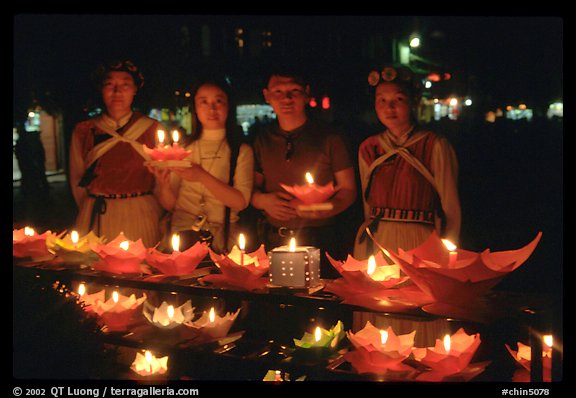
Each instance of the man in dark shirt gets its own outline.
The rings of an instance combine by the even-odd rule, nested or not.
[[[265,245],[267,250],[287,244],[290,237],[294,236],[299,246],[315,246],[335,257],[341,252],[342,247],[335,224],[335,217],[353,204],[356,198],[356,185],[353,165],[349,151],[343,136],[328,124],[310,120],[306,112],[306,106],[309,99],[310,87],[303,78],[293,71],[277,71],[270,75],[267,86],[263,91],[264,98],[273,108],[277,116],[278,124],[273,124],[254,139],[255,170],[254,190],[251,202],[253,207],[263,211],[265,216],[259,229],[260,239]],[[316,184],[323,185],[333,182],[337,192],[328,201],[333,207],[329,210],[300,211],[292,196],[280,184],[291,186],[306,184],[306,172],[311,173]],[[338,275],[322,253],[321,276],[325,278],[332,278]]]

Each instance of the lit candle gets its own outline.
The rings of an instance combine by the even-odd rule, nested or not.
[[[374,255],[370,255],[368,260],[367,273],[368,275],[372,277],[373,274],[376,269],[376,261]]]
[[[159,358],[155,357],[150,351],[146,350],[142,353],[137,351],[136,356],[131,366],[132,370],[141,376],[148,376],[161,375],[167,372],[167,366],[168,356],[163,357]]]
[[[449,251],[449,259],[448,268],[453,268],[456,262],[458,254],[456,250],[457,246],[453,244],[450,240],[446,239],[442,239],[442,241],[445,246]]]
[[[385,345],[388,339],[388,331],[384,330],[379,330],[381,339],[381,345]]]
[[[117,291],[113,291],[112,296],[112,300],[113,298],[114,303],[118,303],[119,299],[119,295]]]
[[[119,245],[120,248],[126,251],[130,250],[129,249],[129,242],[127,241],[122,241]]]
[[[246,240],[245,242],[245,237],[243,233],[240,233],[239,238],[240,259],[240,265],[243,266],[244,264],[244,255]]]
[[[163,147],[164,142],[165,138],[165,132],[162,130],[157,130],[157,134],[159,147]]]
[[[180,236],[177,234],[173,234],[171,240],[172,247],[174,252],[179,252],[180,242]]]
[[[446,354],[448,354],[450,353],[451,345],[451,339],[449,334],[446,334],[444,337],[443,342],[444,348],[446,352]]]
[[[78,293],[81,298],[86,292],[86,288],[84,283],[80,283],[79,287],[78,288]]]
[[[173,305],[168,305],[167,310],[167,315],[170,321],[173,319],[175,311]]]
[[[27,236],[34,236],[35,234],[35,230],[33,228],[26,226],[25,226],[24,230],[24,234]]]
[[[172,134],[173,146],[176,147],[178,146],[179,138],[179,134],[178,130],[173,130]]]
[[[152,359],[153,361],[152,355],[150,351],[146,350],[145,355],[146,360],[149,366],[149,371],[151,375],[153,372],[152,363]]]
[[[305,178],[309,185],[310,185],[314,184],[314,180],[312,174],[310,172],[306,172],[305,177]]]
[[[289,242],[289,251],[291,252],[295,252],[296,250],[296,242],[294,237],[292,237]]]
[[[317,326],[315,330],[315,341],[318,342],[320,341],[321,337],[321,330],[319,326]]]
[[[76,248],[79,241],[79,235],[77,231],[73,230],[74,231],[71,231],[70,237],[73,244],[74,248]]]
[[[542,352],[543,360],[543,381],[548,382],[552,382],[552,358],[553,350],[552,352],[553,342],[553,335],[543,335],[543,354]]]
[[[212,307],[209,312],[209,319],[210,323],[214,323],[215,319],[215,314],[214,307]]]

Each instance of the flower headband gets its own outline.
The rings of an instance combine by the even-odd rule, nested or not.
[[[392,66],[385,66],[381,71],[373,70],[368,74],[368,83],[372,86],[377,86],[381,81],[388,82],[392,82],[397,80],[404,81],[408,83],[412,82],[414,76],[411,70],[405,67],[401,67],[397,68]]]
[[[105,78],[106,74],[112,71],[121,71],[129,73],[133,78],[135,83],[138,88],[142,88],[144,84],[144,77],[142,73],[138,68],[132,61],[128,60],[117,60],[99,65],[95,73],[96,77],[101,81]]]

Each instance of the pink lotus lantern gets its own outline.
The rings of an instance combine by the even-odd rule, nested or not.
[[[105,301],[105,290],[103,289],[95,293],[89,294],[87,291],[86,285],[84,283],[80,283],[78,287],[77,294],[78,299],[83,305],[83,309],[88,312],[92,312],[95,304],[98,301]]]
[[[228,312],[223,316],[221,317],[216,314],[213,306],[208,312],[204,311],[202,315],[198,320],[185,322],[184,324],[192,329],[204,339],[209,341],[219,339],[227,336],[230,329],[237,317],[240,311],[240,307],[235,313]]]
[[[203,277],[201,281],[237,288],[248,290],[256,290],[264,288],[267,283],[267,279],[262,276],[269,271],[269,261],[263,244],[256,251],[249,253],[245,253],[243,249],[239,248],[235,245],[228,255],[222,255],[209,250],[209,255],[212,260],[220,269],[223,274],[213,274]]]
[[[402,269],[412,280],[416,285],[439,302],[459,306],[463,303],[471,303],[499,282],[509,273],[516,269],[527,260],[540,240],[542,233],[540,232],[533,241],[521,249],[498,252],[491,252],[487,248],[482,254],[447,246],[434,231],[423,244],[413,250],[407,251],[400,249],[398,254],[391,253]]]
[[[50,242],[58,236],[49,230],[39,235],[33,228],[27,226],[21,229],[13,229],[13,256],[21,258],[29,257],[34,261],[45,261],[54,258],[54,255],[47,249]]]
[[[107,328],[110,332],[126,330],[135,320],[135,316],[141,313],[137,310],[144,302],[147,298],[145,294],[142,297],[138,298],[133,294],[126,296],[120,294],[116,291],[114,291],[108,300],[96,300],[90,307],[93,312],[100,316]]]
[[[374,326],[368,321],[363,329],[359,331],[355,334],[351,332],[347,332],[347,336],[354,346],[355,350],[347,352],[343,357],[349,361],[358,373],[384,373],[390,371],[414,371],[414,368],[402,363],[411,354],[414,343],[414,338],[416,331],[402,335],[396,335],[390,326],[385,330],[379,329]]]
[[[331,183],[322,186],[315,183],[311,174],[308,171],[305,176],[308,184],[289,186],[285,184],[280,184],[286,191],[296,197],[299,210],[330,210],[334,207],[330,202],[326,203],[327,200],[333,196],[336,191],[332,181]]]
[[[191,164],[189,160],[185,160],[192,152],[178,145],[179,138],[179,134],[177,130],[174,130],[172,136],[173,141],[172,145],[165,145],[164,140],[165,134],[163,130],[158,130],[157,134],[158,136],[158,145],[154,148],[150,148],[144,144],[143,147],[144,152],[149,158],[149,164],[156,167],[187,167]]]
[[[57,237],[47,242],[49,250],[55,254],[59,258],[66,263],[71,264],[75,264],[90,263],[97,259],[97,255],[93,252],[91,246],[99,244],[103,244],[105,240],[95,235],[91,230],[87,235],[80,237],[77,231],[72,231],[69,233],[62,237]]]
[[[146,256],[146,262],[150,265],[158,270],[163,274],[177,276],[186,275],[192,273],[203,259],[205,258],[209,251],[208,246],[205,242],[197,242],[190,248],[182,252],[179,251],[179,237],[176,233],[172,238],[173,252],[169,254],[163,253],[153,248],[149,249]]]
[[[481,342],[480,333],[469,335],[461,327],[457,332],[452,335],[445,335],[443,340],[437,339],[434,347],[420,348],[413,348],[413,354],[415,360],[428,367],[430,371],[417,376],[417,380],[426,381],[442,381],[448,376],[453,377],[457,374],[467,374],[467,369]],[[480,366],[477,368],[484,368]]]
[[[155,326],[161,329],[173,329],[187,322],[191,321],[194,316],[194,306],[193,308],[189,299],[184,304],[178,307],[174,307],[174,306],[163,301],[159,307],[155,307],[147,302],[144,302],[143,313],[147,320]]]
[[[141,273],[145,271],[141,264],[145,258],[147,250],[141,239],[134,241],[128,240],[122,232],[116,238],[107,244],[101,244],[99,243],[91,245],[92,250],[97,254],[101,260],[92,264],[94,269],[118,274],[125,273]]]
[[[134,360],[131,365],[131,369],[139,375],[147,377],[157,375],[162,375],[167,372],[167,368],[168,356],[158,358],[153,355],[150,351],[146,350],[143,352],[137,352]]]
[[[522,368],[515,372],[513,381],[523,381],[530,382],[530,376],[532,351],[531,347],[520,342],[517,343],[518,350],[514,351],[507,343],[505,345],[508,351],[516,361]],[[552,335],[547,335],[543,337],[542,364],[542,380],[545,382],[551,382],[552,366]]]

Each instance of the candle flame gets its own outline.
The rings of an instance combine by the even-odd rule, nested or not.
[[[215,318],[215,313],[214,308],[213,306],[210,310],[209,315],[209,319],[211,323],[214,322]]]
[[[309,184],[313,184],[314,182],[314,180],[312,174],[310,172],[306,172],[305,176],[306,180]]]
[[[70,234],[71,242],[72,240],[73,244],[77,244],[79,240],[79,235],[77,231],[73,230]]]
[[[240,233],[239,236],[239,249],[241,250],[245,250],[245,247],[246,241],[245,237],[243,233]]]
[[[82,296],[86,293],[86,288],[84,283],[81,283],[78,288],[78,293],[81,297]]]
[[[126,251],[128,251],[129,247],[129,243],[128,241],[124,241],[119,244],[119,246],[120,248]]]
[[[443,342],[446,353],[449,353],[451,348],[451,341],[449,333],[444,336]]]
[[[374,255],[371,255],[368,260],[367,274],[371,276],[374,272],[376,268],[376,261]]]
[[[112,296],[113,301],[116,303],[118,303],[119,299],[119,295],[117,291],[113,291]]]
[[[29,227],[26,226],[24,229],[24,234],[27,236],[34,236],[35,234],[35,230],[33,228]]]
[[[162,130],[157,130],[157,134],[159,143],[162,144],[164,143],[165,137],[165,132]]]
[[[544,335],[543,337],[543,341],[544,343],[547,347],[552,348],[553,344],[553,336],[551,335]]]
[[[153,360],[153,357],[150,351],[148,350],[146,350],[145,353],[145,357],[147,362],[151,365]]]
[[[171,305],[170,304],[167,308],[167,314],[170,319],[172,319],[174,315],[174,313],[175,311],[173,306]]]
[[[316,342],[320,341],[321,337],[321,330],[319,326],[317,328],[316,326],[315,333],[315,340]]]
[[[457,246],[453,244],[450,240],[446,239],[441,239],[446,248],[450,251],[456,251],[457,247]]]
[[[296,250],[296,242],[294,237],[293,236],[290,240],[289,245],[289,251],[291,252],[295,252]]]
[[[388,332],[385,330],[380,330],[381,342],[382,345],[386,344],[388,337]]]
[[[173,130],[172,134],[172,138],[174,143],[178,143],[179,139],[179,134],[178,130]]]
[[[179,251],[180,243],[180,236],[177,234],[173,234],[171,240],[173,251],[177,252]]]

